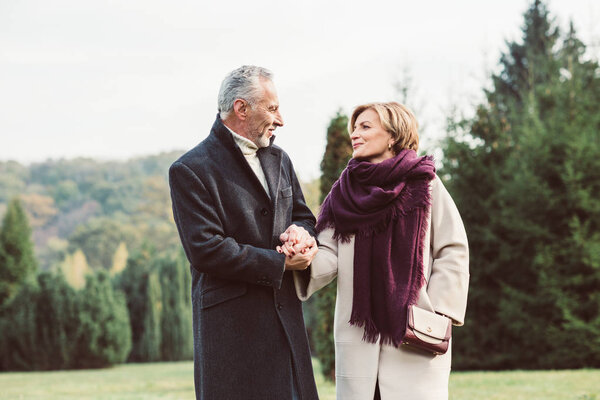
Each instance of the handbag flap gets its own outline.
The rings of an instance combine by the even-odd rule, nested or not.
[[[449,318],[426,310],[415,306],[410,306],[409,319],[409,326],[417,332],[435,339],[442,340],[448,340],[450,335],[451,328],[449,329],[451,322]]]

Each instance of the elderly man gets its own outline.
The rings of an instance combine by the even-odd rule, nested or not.
[[[196,398],[206,400],[257,400],[318,399],[300,301],[295,294],[292,271],[304,273],[318,249],[313,239],[315,218],[306,205],[290,159],[282,149],[272,144],[275,128],[283,126],[277,96],[270,72],[262,67],[244,66],[231,72],[222,83],[218,97],[219,113],[208,137],[171,165],[169,173],[174,216],[185,252],[191,265],[193,313]],[[304,250],[287,257],[275,250],[284,231]]]

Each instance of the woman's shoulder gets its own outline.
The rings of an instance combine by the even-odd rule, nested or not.
[[[432,194],[433,196],[437,193],[443,192],[448,193],[442,180],[436,173],[433,178],[430,182],[430,186]]]
[[[455,203],[451,195],[445,186],[442,179],[436,174],[434,178],[430,182],[431,203],[434,209],[439,209],[449,207],[456,208]]]

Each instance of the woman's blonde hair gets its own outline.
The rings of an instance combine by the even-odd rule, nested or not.
[[[369,109],[373,110],[378,114],[382,127],[391,134],[394,141],[392,148],[394,155],[405,149],[411,149],[417,152],[419,143],[418,132],[418,124],[415,116],[412,111],[402,104],[395,102],[387,102],[385,103],[370,103],[357,106],[353,112],[348,127],[349,133],[352,133],[356,120],[361,113]]]

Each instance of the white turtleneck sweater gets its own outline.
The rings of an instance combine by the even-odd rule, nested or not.
[[[259,160],[257,156],[258,146],[250,140],[236,133],[225,125],[228,130],[230,131],[235,142],[238,146],[246,159],[249,165],[255,174],[265,190],[265,191],[270,198],[269,191],[265,175]]]

